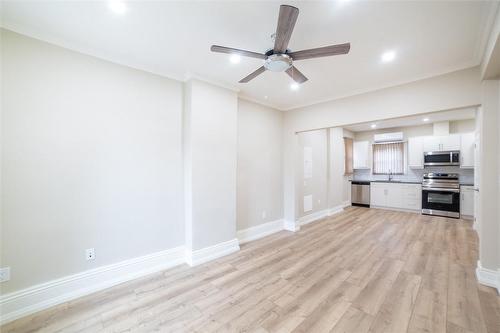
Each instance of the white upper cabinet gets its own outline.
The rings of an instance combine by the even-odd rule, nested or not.
[[[460,135],[456,134],[452,134],[454,135],[441,136],[441,150],[444,151],[456,151],[460,150]]]
[[[424,142],[424,137],[410,137],[408,140],[408,167],[415,169],[421,169],[425,166],[423,164]]]
[[[475,140],[475,132],[470,133],[466,133],[461,135],[461,147],[460,151],[461,155],[460,168],[474,168]]]
[[[353,146],[353,169],[370,169],[370,148],[371,146],[369,141],[354,141]]]
[[[424,141],[423,146],[425,152],[436,151],[447,151],[460,150],[460,136],[456,134],[451,135],[443,136],[430,136],[424,137]]]
[[[440,151],[441,144],[440,137],[434,136],[426,136],[428,137],[423,137],[423,146],[424,152],[436,151]]]

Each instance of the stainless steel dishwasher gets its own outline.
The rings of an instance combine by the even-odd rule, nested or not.
[[[351,202],[353,206],[370,207],[370,181],[351,181]]]

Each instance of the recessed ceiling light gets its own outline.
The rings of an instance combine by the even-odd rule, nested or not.
[[[299,89],[299,84],[295,82],[293,82],[292,84],[291,82],[290,89],[295,91]]]
[[[394,60],[396,56],[396,53],[393,51],[388,51],[384,53],[383,53],[381,58],[382,62],[386,63],[390,62]]]
[[[240,63],[241,59],[240,55],[236,54],[232,54],[230,57],[230,62],[234,64]]]
[[[427,118],[424,118],[423,121],[425,122],[427,122],[431,119]]]
[[[267,101],[268,97],[267,94],[266,96],[265,94],[264,99],[266,99]]]
[[[119,14],[123,14],[127,11],[127,7],[126,5],[123,1],[117,0],[109,0],[108,2],[108,6],[114,13]]]
[[[375,124],[371,124],[371,128],[375,128],[378,126]]]

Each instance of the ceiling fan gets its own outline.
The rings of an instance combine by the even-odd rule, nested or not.
[[[292,52],[287,48],[299,13],[299,9],[295,7],[287,5],[281,5],[280,8],[277,29],[275,35],[274,47],[266,52],[261,53],[215,45],[211,45],[211,51],[215,52],[241,55],[265,60],[262,66],[239,81],[241,83],[246,83],[253,79],[267,70],[275,72],[280,72],[284,71],[296,82],[300,84],[308,80],[293,64],[294,61],[322,57],[344,54],[348,53],[350,49],[350,43],[346,43],[311,49]]]

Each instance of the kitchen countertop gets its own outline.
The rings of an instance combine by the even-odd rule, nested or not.
[[[353,181],[370,182],[370,183],[374,182],[383,183],[392,183],[413,184],[419,184],[423,183],[421,181],[411,180],[395,180],[391,181],[387,180],[370,180],[365,179],[361,180],[349,180],[350,182]],[[460,186],[474,186],[474,184],[473,183],[465,182],[460,182]]]
[[[421,181],[407,180],[395,180],[391,181],[387,180],[369,180],[363,179],[365,180],[348,180],[351,181],[359,181],[370,182],[389,183],[396,183],[411,184],[421,184]]]
[[[396,183],[413,184],[419,184],[423,183],[421,181],[407,180],[391,180],[393,181],[385,180],[370,180],[370,182],[374,182],[389,183]]]

